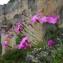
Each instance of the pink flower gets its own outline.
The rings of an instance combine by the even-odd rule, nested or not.
[[[29,44],[28,37],[27,36],[23,37],[23,38],[20,42],[20,43],[17,48],[20,49],[24,49],[28,48]]]
[[[46,23],[47,21],[47,17],[45,16],[41,18],[40,19],[40,23]]]
[[[38,21],[38,22],[42,23],[46,23],[47,21],[47,17],[45,16],[41,17],[40,15],[36,15],[32,17],[32,23],[34,23]]]
[[[34,23],[36,22],[39,21],[39,16],[38,15],[34,15],[31,20],[33,24]]]
[[[48,23],[52,24],[56,24],[58,21],[58,16],[48,16],[47,19]]]
[[[15,31],[18,35],[22,30],[23,32],[23,28],[24,28],[22,23],[18,22],[19,23],[16,23]]]
[[[6,48],[8,46],[8,42],[6,41],[5,40],[2,44],[2,46]]]
[[[38,21],[38,22],[43,23],[47,23],[48,22],[50,24],[56,24],[58,22],[59,16],[45,16],[37,14],[38,15],[34,15],[32,18],[32,23],[34,23]]]
[[[54,40],[50,39],[48,41],[48,46],[51,47],[57,44],[56,43]]]

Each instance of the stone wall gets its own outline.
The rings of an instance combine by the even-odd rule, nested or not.
[[[24,26],[25,26],[25,31],[23,31],[24,34],[28,34],[30,40],[33,44],[37,44],[38,42],[42,42],[42,36],[44,35],[42,34],[42,25],[37,23],[37,24],[33,24],[33,28],[29,24],[31,23],[31,17],[32,17],[32,15],[34,15],[34,13],[36,13],[36,9],[37,9],[37,3],[36,3],[38,0],[37,1],[36,0],[34,1],[34,0],[32,0],[29,3],[28,0],[19,0],[20,1],[19,4],[17,7],[14,11],[13,10],[12,11],[7,13],[7,15],[6,16],[8,20],[12,21],[12,20],[15,20],[15,19],[18,20],[18,18],[14,18],[15,15],[18,14],[18,15],[21,14],[21,16],[22,18],[21,19],[23,20],[24,23]],[[33,8],[32,4],[35,5]],[[13,21],[13,22],[16,22],[16,21]],[[12,7],[10,7],[12,9]],[[21,3],[23,3],[21,4]],[[21,5],[23,5],[21,6]],[[14,3],[15,4],[15,3]],[[34,4],[33,3],[34,3]],[[16,6],[16,5],[15,5]],[[30,7],[29,6],[30,6]],[[36,8],[35,7],[36,7]],[[38,29],[37,28],[38,28]],[[26,31],[26,32],[25,32]]]
[[[32,15],[33,15],[38,11],[40,10],[42,12],[46,15],[59,14],[59,9],[60,11],[61,6],[63,6],[62,1],[63,3],[63,0],[14,0],[16,1],[12,3],[8,3],[6,6],[6,13],[7,11],[6,16],[7,20],[13,22],[11,23],[15,23],[18,19],[19,18],[14,18],[14,17],[17,13],[19,15],[20,14],[22,20],[23,20],[25,27],[26,32],[25,31],[22,33],[25,33],[29,34],[30,40],[31,40],[33,44],[35,44],[39,42],[42,42],[43,40],[44,32],[42,24],[36,23],[38,24],[33,24],[33,27],[32,27],[28,24],[31,23],[31,19]],[[0,18],[0,20],[3,20],[3,15],[1,15]]]

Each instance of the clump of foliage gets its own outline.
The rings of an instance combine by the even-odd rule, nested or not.
[[[19,50],[15,49],[17,50],[12,50],[7,52],[3,57],[3,59],[4,59],[6,63],[19,63],[23,62],[24,63],[25,62],[25,58],[27,53],[27,50],[22,50],[24,49]]]
[[[50,21],[48,23],[45,23],[45,21],[44,22],[43,24],[44,24],[45,27],[45,36],[44,36],[45,44],[44,45],[45,48],[42,48],[42,47],[41,48],[35,48],[35,49],[33,49],[33,51],[30,54],[27,55],[27,58],[26,58],[28,62],[28,63],[62,63],[62,60],[63,60],[63,51],[62,50],[63,49],[63,39],[62,38],[63,38],[63,28],[59,28],[58,23],[55,23],[53,24],[53,20],[51,22]],[[40,22],[40,18],[37,17],[37,16],[34,16],[32,20],[33,20],[32,22],[35,23],[38,20],[40,23],[42,23]],[[47,17],[45,17],[45,20],[46,20]],[[55,21],[58,22],[58,21]],[[49,17],[50,18],[50,17]],[[41,18],[42,19],[42,18]],[[45,23],[45,24],[44,23]],[[39,46],[40,46],[40,45]]]
[[[20,44],[19,43],[23,36],[23,33],[19,33],[16,38],[16,44]]]

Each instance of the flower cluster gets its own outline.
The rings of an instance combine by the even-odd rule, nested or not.
[[[17,22],[16,24],[15,31],[18,35],[22,30],[23,32],[23,27],[24,29],[22,22]]]
[[[39,14],[35,15],[32,17],[31,21],[32,21],[32,23],[39,22],[39,23],[44,24],[44,23],[47,23],[47,24],[52,26],[53,25],[53,26],[56,26],[57,29],[57,26],[56,25],[58,22],[59,21],[59,16],[55,16],[55,15],[54,16],[43,16],[43,15],[39,15]],[[48,27],[46,31],[48,30],[49,31],[49,33],[46,32],[47,35],[48,35],[49,38],[47,40],[48,41],[48,45],[50,47],[54,46],[57,43],[51,38],[51,36],[47,34],[50,34],[52,32],[49,30]],[[57,34],[54,34],[55,32],[53,33],[54,34],[54,36]],[[47,26],[46,26],[47,27]],[[49,26],[50,27],[50,26]],[[53,30],[52,30],[53,31]],[[51,38],[51,39],[50,38]],[[49,40],[48,40],[49,39]]]
[[[11,37],[8,35],[6,35],[4,41],[2,42],[2,46],[6,48],[7,47],[8,47]]]
[[[43,23],[56,24],[58,22],[59,16],[43,16],[43,17],[36,15],[35,14],[32,18],[32,23],[34,23],[38,21],[38,22]]]
[[[8,42],[6,41],[5,40],[2,44],[2,46],[6,48],[8,46]]]
[[[28,37],[26,35],[25,38],[24,36],[18,45],[17,48],[20,49],[24,49],[32,47],[31,46],[30,42],[28,41]]]
[[[49,41],[48,39],[48,46],[50,47],[52,47],[57,44],[56,43],[54,40],[50,39]]]
[[[21,36],[18,36],[21,38],[20,40],[18,45],[17,46],[18,49],[25,49],[31,47],[31,45],[29,41],[28,42],[28,37],[26,36],[22,37],[22,39]],[[18,22],[16,23],[15,32],[20,35],[20,32],[22,32],[24,28],[23,23],[22,22]]]

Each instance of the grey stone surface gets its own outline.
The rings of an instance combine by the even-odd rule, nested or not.
[[[8,3],[5,8],[6,15],[5,15],[8,21],[14,23],[15,25],[15,23],[19,18],[14,18],[14,17],[17,13],[19,15],[20,13],[21,17],[19,17],[24,21],[25,29],[26,30],[30,37],[31,42],[32,41],[35,42],[40,41],[44,38],[42,38],[44,33],[43,31],[42,33],[43,27],[42,25],[37,23],[38,24],[33,24],[33,26],[32,24],[33,28],[29,25],[28,25],[31,21],[31,19],[30,19],[32,16],[33,15],[39,10],[44,9],[44,13],[47,15],[52,14],[53,11],[56,11],[57,12],[58,11],[59,14],[59,10],[60,8],[63,4],[63,0],[16,0],[12,3]],[[0,6],[0,24],[2,20],[3,22],[4,17],[2,13],[3,13],[3,9],[2,11],[3,6]],[[26,32],[22,32],[25,33],[26,33]],[[26,23],[27,23],[27,24],[26,25]],[[38,28],[38,29],[37,30],[37,28]],[[32,39],[33,40],[31,40],[31,39]],[[57,10],[56,10],[56,9],[57,9]]]

